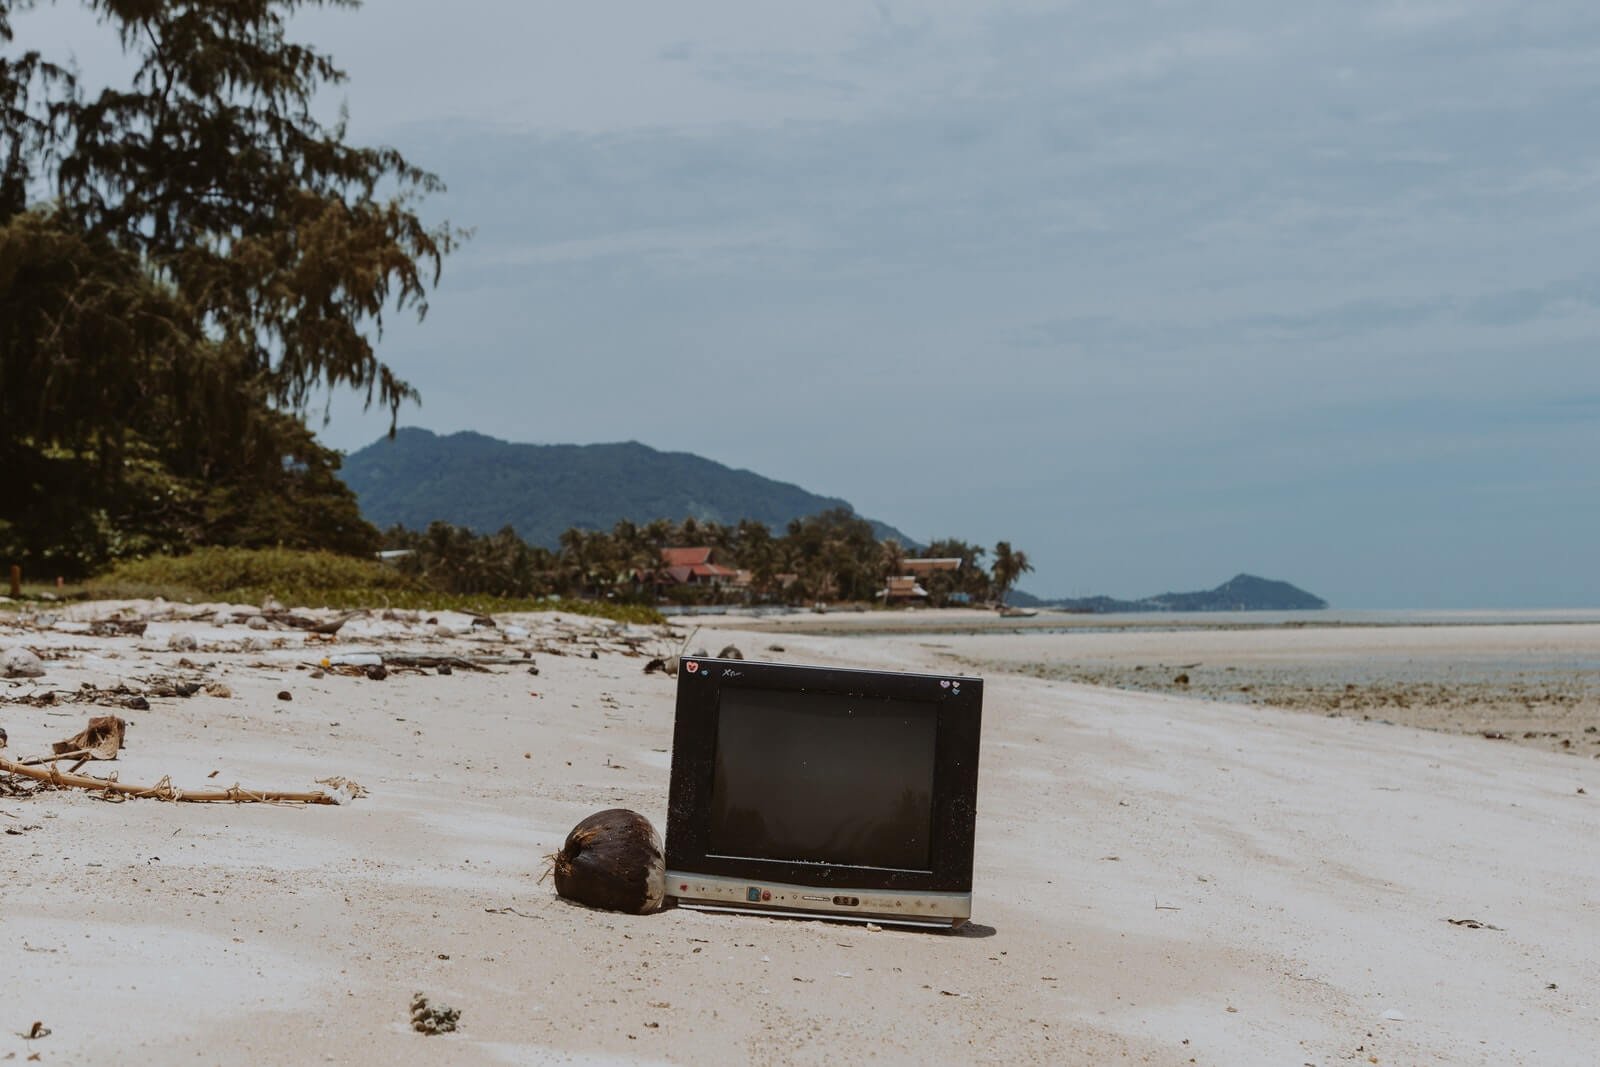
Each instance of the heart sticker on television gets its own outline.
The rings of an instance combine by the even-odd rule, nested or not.
[[[688,661],[685,665],[685,669],[690,673],[694,673],[698,671],[699,665],[697,661]]]
[[[949,680],[941,680],[940,683],[941,687],[945,688],[949,688],[951,684]]]

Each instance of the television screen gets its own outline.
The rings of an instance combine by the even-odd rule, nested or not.
[[[932,807],[937,733],[937,707],[929,703],[826,694],[723,687],[717,725],[711,795],[709,853],[721,856],[925,871],[931,870]]]
[[[783,663],[697,658],[683,660],[678,678],[665,849],[669,894],[679,906],[954,928],[970,918],[983,683],[982,679]]]

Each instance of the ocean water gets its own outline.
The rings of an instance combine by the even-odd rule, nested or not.
[[[1029,623],[1029,628],[1050,631],[1145,629],[1149,630],[1373,626],[1389,627],[1412,626],[1568,624],[1600,623],[1600,608],[1564,609],[1329,609],[1317,611],[1149,612],[1078,615],[1040,610],[1038,614],[1023,620],[996,620],[997,625],[1012,621]]]

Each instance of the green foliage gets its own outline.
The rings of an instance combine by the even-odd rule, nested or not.
[[[158,556],[122,562],[85,584],[90,594],[98,598],[145,595],[138,590],[165,589],[182,595],[168,599],[227,599],[251,604],[272,595],[281,601],[306,602],[322,591],[360,589],[378,598],[387,593],[423,590],[416,581],[373,559],[359,559],[330,552],[277,548],[256,550],[230,547],[207,547],[179,556]]]
[[[285,19],[303,0],[85,0],[136,63],[131,85],[86,97],[65,67],[39,52],[0,48],[0,466],[12,479],[0,501],[0,551],[28,567],[79,574],[124,556],[197,543],[312,545],[368,553],[379,539],[337,477],[338,457],[318,444],[302,421],[306,402],[317,389],[353,388],[393,411],[416,393],[375,356],[386,308],[426,312],[425,295],[459,232],[424,226],[412,206],[440,183],[392,151],[346,145],[342,126],[324,128],[309,111],[317,91],[344,78],[328,57],[284,39]],[[24,0],[0,0],[0,47],[13,42],[10,15]],[[44,187],[54,194],[48,205],[28,206],[28,191]]]
[[[987,601],[993,594],[989,577],[981,561],[986,552],[983,547],[955,538],[944,538],[933,541],[923,554],[931,558],[956,558],[962,560],[957,571],[941,571],[930,574],[923,582],[934,605],[942,606],[950,602],[956,594],[963,594],[974,602]]]
[[[992,572],[994,585],[999,603],[1003,606],[1007,593],[1021,575],[1034,570],[1025,553],[1019,550],[1014,550],[1008,541],[1000,541],[995,545]]]
[[[452,610],[487,614],[540,611],[602,617],[630,623],[651,624],[663,621],[660,613],[645,605],[585,601],[558,597],[509,597],[439,591],[375,559],[357,559],[329,552],[282,549],[255,550],[211,546],[183,556],[162,556],[122,562],[84,584],[84,593],[97,600],[160,596],[177,601],[213,600],[256,605],[271,597],[289,606],[348,608],[386,608],[435,611]]]
[[[490,536],[438,521],[421,532],[394,525],[384,533],[384,548],[407,553],[395,562],[400,571],[431,587],[458,595],[545,596],[558,594],[615,604],[663,601],[687,606],[755,602],[874,602],[887,577],[904,573],[905,551],[896,539],[877,540],[871,524],[845,506],[790,522],[783,536],[775,536],[765,524],[745,519],[732,526],[688,517],[679,523],[657,518],[641,526],[624,518],[607,531],[568,528],[560,535],[557,553],[525,543],[509,526]],[[947,538],[927,554],[962,558],[960,570],[935,573],[926,579],[932,603],[943,605],[958,591],[977,601],[988,600],[996,586],[978,562],[985,549]],[[745,574],[747,582],[682,584],[662,566],[662,549],[675,547],[711,547],[716,565]]]

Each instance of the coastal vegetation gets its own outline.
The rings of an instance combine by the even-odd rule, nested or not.
[[[442,185],[391,149],[351,146],[342,123],[326,126],[313,115],[312,101],[344,78],[330,57],[285,38],[286,21],[296,9],[344,0],[82,0],[106,32],[118,38],[133,70],[127,84],[96,89],[80,84],[65,41],[18,47],[32,0],[0,0],[0,472],[0,557],[37,572],[81,577],[119,558],[177,551],[194,544],[305,547],[368,554],[380,540],[337,475],[340,456],[319,443],[304,421],[313,397],[351,388],[393,414],[417,393],[374,352],[386,311],[423,314],[443,258],[463,235],[418,218],[416,202]]]
[[[187,554],[122,561],[73,590],[78,595],[98,599],[164,598],[171,601],[217,601],[257,605],[271,598],[290,605],[341,608],[385,608],[434,611],[453,610],[484,614],[521,611],[546,611],[599,616],[634,623],[661,622],[661,614],[648,606],[550,595],[505,595],[478,590],[446,591],[374,559],[362,559],[326,551],[206,547]]]
[[[384,532],[384,548],[400,554],[394,564],[401,573],[453,593],[487,593],[521,597],[557,594],[623,602],[679,604],[877,602],[888,578],[906,574],[905,561],[911,555],[957,559],[960,566],[931,573],[922,583],[928,603],[989,602],[997,592],[997,578],[982,565],[987,549],[956,538],[942,538],[911,554],[896,538],[877,539],[871,523],[844,506],[790,522],[779,532],[748,518],[734,523],[657,519],[640,525],[624,518],[608,530],[566,529],[556,550],[526,543],[510,526],[488,535],[437,520],[421,531],[395,526]],[[709,580],[681,581],[662,564],[664,548],[710,548],[713,563],[730,574]]]

